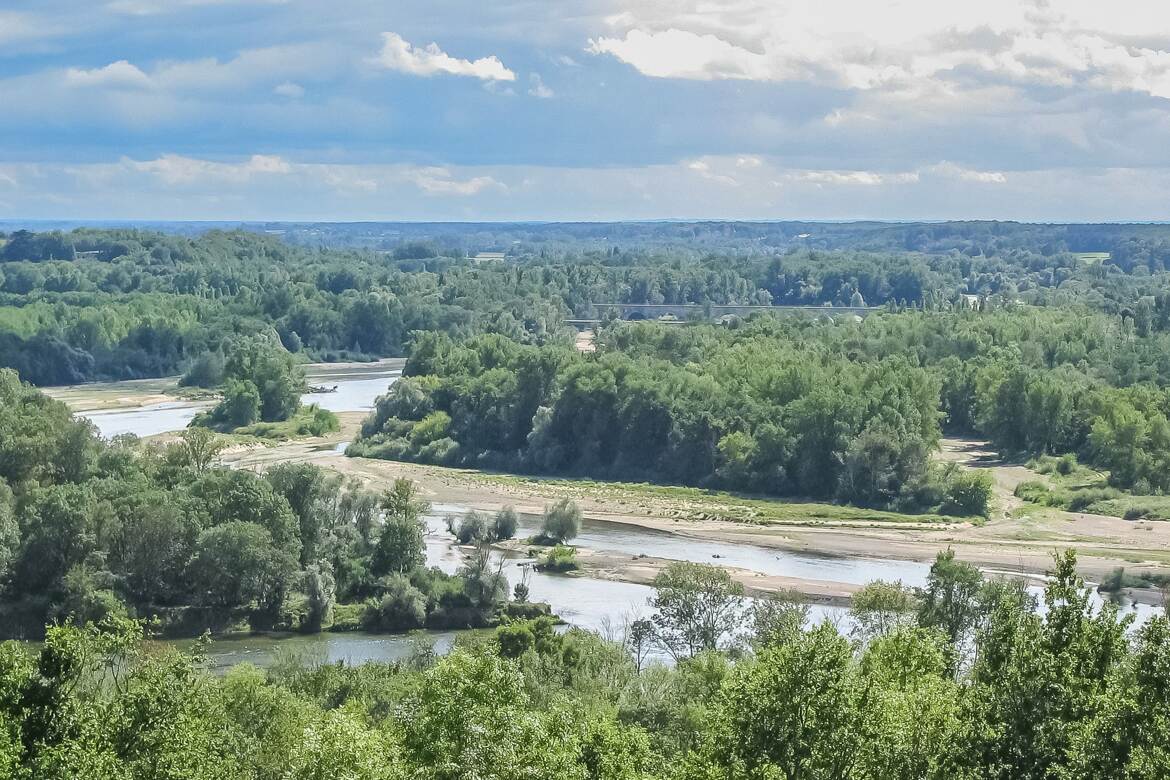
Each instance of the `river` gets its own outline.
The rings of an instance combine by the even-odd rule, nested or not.
[[[623,524],[586,519],[574,543],[593,550],[635,556],[643,554],[667,559],[730,565],[765,574],[833,581],[859,585],[876,579],[899,580],[908,585],[924,586],[929,566],[920,562],[885,559],[839,558],[798,553],[752,545],[711,542]],[[207,650],[211,668],[223,669],[244,661],[264,666],[290,651],[316,661],[357,663],[400,660],[416,652],[422,642],[441,654],[452,647],[456,635],[451,632],[422,632],[412,635],[383,635],[359,633],[269,636],[214,640]],[[528,582],[531,601],[549,603],[553,610],[571,625],[618,637],[625,622],[651,614],[648,602],[654,591],[649,586],[587,577],[534,571],[526,558],[514,554],[504,556],[503,571],[511,586],[523,579]],[[437,504],[426,518],[426,564],[454,574],[470,548],[460,547],[446,528],[446,516],[466,512],[465,507]],[[814,623],[828,619],[847,632],[851,623],[846,608],[813,604],[809,620]],[[529,536],[537,530],[536,518],[521,515],[518,537]],[[1124,609],[1136,612],[1139,623],[1158,612],[1158,608],[1132,604]],[[1041,586],[1033,585],[1028,588],[1038,598],[1043,595]]]
[[[924,586],[930,565],[921,562],[871,558],[847,558],[793,552],[756,545],[703,540],[647,528],[597,520],[586,520],[573,544],[600,552],[724,565],[764,574],[859,585],[878,579]],[[451,632],[422,632],[411,636],[353,633],[306,635],[260,635],[212,641],[207,650],[210,667],[221,670],[245,661],[266,667],[283,654],[295,654],[314,661],[355,663],[399,660],[416,652],[421,644],[433,645],[437,653],[451,648],[457,635]],[[624,622],[650,614],[651,587],[630,583],[534,571],[526,559],[514,554],[505,556],[503,570],[511,585],[526,579],[532,601],[545,602],[571,625],[616,636]],[[329,387],[330,392],[308,393],[301,399],[335,412],[371,411],[377,398],[401,375],[402,361],[385,361],[368,365],[312,365],[308,372],[310,385]],[[208,403],[168,401],[134,407],[80,413],[92,420],[104,437],[130,433],[142,436],[180,430]],[[436,505],[427,519],[426,563],[451,574],[460,567],[465,552],[446,529],[446,516],[467,511],[464,506]],[[811,621],[829,619],[848,629],[847,609],[818,605],[811,608]],[[528,537],[538,530],[539,518],[522,514],[517,536]],[[1140,621],[1155,613],[1155,608],[1139,605],[1134,608]],[[334,452],[342,457],[344,442]],[[1032,592],[1039,595],[1041,588],[1032,585]]]
[[[330,392],[311,392],[302,396],[302,403],[314,403],[325,409],[335,412],[359,412],[373,410],[375,401],[401,376],[402,360],[391,360],[367,364],[346,364],[334,366],[326,364],[314,364],[308,367],[307,375],[310,386],[331,388]],[[84,411],[77,413],[94,423],[100,435],[106,438],[128,433],[143,437],[182,430],[189,424],[196,414],[210,407],[210,403],[205,401],[169,400],[157,403],[107,410]],[[133,391],[133,383],[113,383],[103,387],[125,386],[128,391]],[[71,391],[83,390],[87,385],[67,389]]]

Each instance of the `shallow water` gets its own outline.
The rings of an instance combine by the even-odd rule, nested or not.
[[[304,404],[315,403],[325,409],[335,412],[360,412],[373,410],[375,402],[401,376],[401,361],[394,361],[344,369],[316,366],[308,373],[309,385],[337,388],[332,392],[308,393],[301,397]],[[185,429],[197,413],[210,407],[207,402],[180,401],[164,402],[126,409],[82,412],[77,415],[92,420],[101,436],[108,438],[128,433],[143,437]]]
[[[910,586],[924,586],[930,565],[918,562],[887,559],[851,558],[796,552],[750,544],[703,540],[627,524],[588,519],[583,522],[580,534],[573,540],[573,544],[590,549],[733,567],[772,575],[859,585],[876,580],[899,581]],[[524,517],[518,536],[530,536],[538,530],[539,518]]]
[[[922,585],[929,567],[917,562],[876,559],[851,559],[793,553],[750,545],[736,545],[680,537],[665,532],[588,519],[574,543],[594,550],[736,566],[763,573],[859,584],[878,578]],[[437,653],[449,651],[457,634],[453,632],[420,632],[413,635],[386,635],[359,633],[306,635],[269,635],[217,640],[208,647],[209,666],[221,670],[245,661],[265,667],[285,653],[297,653],[312,661],[361,663],[402,660],[417,651],[420,642],[433,643]],[[505,556],[503,570],[510,587],[523,580],[528,583],[531,601],[549,603],[553,611],[569,623],[616,639],[627,622],[652,614],[648,603],[654,589],[645,585],[534,571],[524,556]],[[446,516],[466,512],[464,507],[436,503],[426,519],[426,563],[448,573],[457,572],[470,548],[461,548],[446,528]],[[846,608],[815,605],[810,610],[810,624],[828,620],[847,633],[851,625]],[[1160,608],[1132,604],[1124,609],[1136,613],[1138,625],[1159,612]],[[522,516],[518,537],[534,534],[538,518]],[[1042,600],[1043,588],[1033,585],[1028,590]],[[1094,592],[1094,604],[1102,603]]]
[[[209,407],[205,404],[199,404],[187,401],[170,401],[129,409],[109,410],[78,413],[77,416],[89,419],[97,428],[100,435],[105,439],[124,434],[132,434],[143,437],[185,429],[195,415]]]
[[[206,648],[207,667],[219,673],[241,663],[250,663],[263,668],[271,665],[282,657],[297,658],[309,663],[331,663],[344,662],[351,665],[372,662],[387,663],[406,659],[421,648],[433,647],[436,653],[446,653],[454,644],[457,632],[419,632],[408,635],[391,635],[354,632],[350,633],[324,633],[311,635],[278,633],[250,635],[238,638],[223,638],[212,640]],[[192,647],[197,640],[180,640],[172,643],[181,647]]]

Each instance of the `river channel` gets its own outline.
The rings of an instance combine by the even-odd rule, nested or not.
[[[604,553],[724,565],[762,574],[859,585],[879,579],[923,586],[930,566],[919,561],[823,556],[755,545],[703,540],[669,532],[587,518],[574,545]],[[245,661],[265,667],[289,652],[314,661],[359,663],[400,660],[418,651],[420,645],[431,645],[440,653],[453,647],[455,632],[422,632],[407,636],[354,632],[311,635],[257,635],[213,640],[207,649],[209,666],[220,671]],[[503,570],[511,585],[523,580],[529,584],[531,600],[545,602],[571,625],[616,636],[624,622],[650,614],[648,602],[653,590],[646,585],[535,571],[526,558],[513,553],[504,557]],[[310,385],[329,391],[306,394],[302,400],[336,412],[357,412],[373,410],[375,401],[401,374],[401,361],[388,361],[367,366],[312,366],[308,372]],[[92,420],[104,437],[131,432],[142,437],[182,429],[207,403],[169,401],[142,406],[80,413]],[[462,506],[435,505],[427,518],[426,563],[451,574],[459,568],[468,549],[459,546],[446,527],[446,516],[468,511]],[[816,605],[811,608],[811,621],[830,619],[848,628],[847,610],[839,607]],[[518,537],[530,536],[538,530],[539,518],[522,514]],[[1139,621],[1156,611],[1152,607],[1136,605]],[[344,443],[333,454],[343,458]]]

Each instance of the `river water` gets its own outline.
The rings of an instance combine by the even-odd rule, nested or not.
[[[817,556],[757,546],[711,542],[623,524],[587,519],[574,543],[593,550],[635,557],[642,554],[669,559],[729,565],[767,574],[859,584],[881,579],[922,586],[930,566],[912,561]],[[553,611],[574,626],[596,631],[612,638],[620,637],[623,625],[636,618],[649,616],[652,588],[645,585],[534,571],[526,558],[512,554],[503,557],[503,571],[511,586],[523,580],[529,585],[531,601],[549,603]],[[357,633],[275,637],[270,636],[214,641],[208,649],[210,665],[223,669],[244,660],[264,667],[290,650],[317,661],[357,663],[400,660],[418,651],[419,643],[432,644],[439,654],[453,647],[454,632],[422,632],[407,637]],[[470,548],[459,546],[446,527],[446,516],[466,512],[464,507],[439,504],[427,515],[426,554],[428,566],[435,566],[448,573],[457,571]],[[810,608],[811,623],[829,619],[846,633],[852,625],[845,608],[817,605]],[[522,516],[517,534],[520,539],[537,531],[537,518]],[[1139,623],[1159,610],[1143,604],[1125,608],[1136,612]],[[1035,584],[1028,589],[1039,598],[1043,590]]]
[[[359,412],[373,410],[375,402],[401,374],[402,360],[359,365],[330,366],[322,363],[310,366],[307,373],[310,386],[331,388],[330,392],[312,392],[301,396],[304,404],[314,403],[325,409],[335,412]],[[93,422],[101,436],[108,438],[128,433],[143,437],[182,430],[189,424],[196,414],[209,408],[210,403],[176,400],[130,408],[82,412],[78,414]]]

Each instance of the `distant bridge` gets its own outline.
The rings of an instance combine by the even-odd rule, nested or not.
[[[582,325],[601,321],[614,312],[618,318],[629,320],[655,320],[668,315],[681,321],[707,319],[716,320],[726,315],[745,317],[756,312],[780,314],[785,313],[796,313],[812,316],[826,316],[833,317],[851,315],[863,317],[881,309],[880,307],[828,306],[805,306],[714,304],[647,304],[593,303],[592,307],[599,317],[597,321],[583,320],[574,320],[569,323]]]

